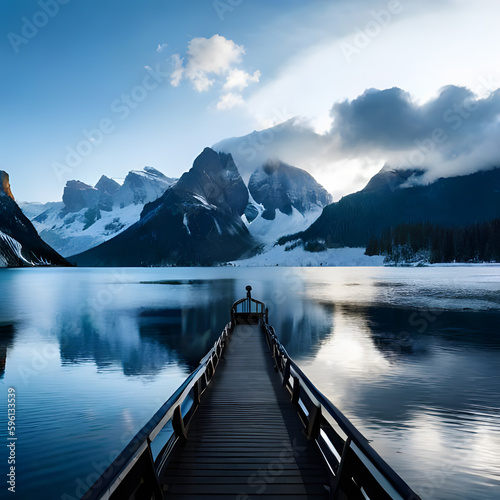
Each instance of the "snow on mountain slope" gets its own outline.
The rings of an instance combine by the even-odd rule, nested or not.
[[[170,187],[178,180],[167,177],[162,173],[154,168],[146,166],[142,171],[136,170],[130,171],[126,177],[123,184],[113,197],[113,204],[122,208],[132,204],[140,204],[144,205],[159,198]]]
[[[123,231],[139,220],[144,204],[132,205],[122,208],[115,207],[111,212],[99,211],[99,218],[90,224],[91,220],[88,215],[89,209],[84,208],[77,212],[65,213],[60,208],[55,210],[48,210],[37,216],[32,221],[42,239],[54,248],[65,257],[79,253],[100,244]]]
[[[100,244],[117,235],[138,221],[145,205],[161,196],[167,189],[175,184],[176,179],[169,178],[152,167],[145,167],[143,171],[136,170],[128,173],[122,185],[104,175],[94,187],[78,181],[69,180],[64,190],[63,202],[48,203],[44,205],[37,203],[23,203],[21,207],[23,211],[32,222],[42,239],[64,256],[76,255]]]
[[[263,267],[270,266],[303,267],[327,266],[334,267],[371,266],[383,266],[384,256],[377,256],[369,257],[364,254],[365,248],[345,248],[328,249],[321,252],[310,252],[306,251],[300,246],[286,250],[287,247],[277,245],[264,253],[260,254],[248,259],[235,261],[229,264],[239,267]]]
[[[28,262],[22,254],[22,245],[16,240],[10,236],[6,234],[0,230],[0,267],[9,267],[9,263],[13,261],[18,260],[24,262],[28,265],[32,265],[32,263]]]
[[[248,181],[249,201],[243,219],[252,235],[262,246],[264,250],[268,249],[281,237],[305,230],[321,215],[323,209],[331,200],[329,193],[309,174],[303,170],[278,161],[268,161],[255,170]]]
[[[61,202],[50,202],[46,203],[32,202],[18,202],[18,205],[21,209],[28,219],[32,220],[42,213],[50,209],[62,209],[65,205]]]
[[[243,219],[252,235],[258,241],[267,249],[271,248],[279,238],[307,229],[322,213],[322,207],[318,206],[316,208],[306,211],[303,215],[293,206],[291,215],[287,215],[277,210],[274,220],[268,220],[261,216],[265,208],[258,204],[254,204],[260,213],[256,218],[249,222],[244,214]]]

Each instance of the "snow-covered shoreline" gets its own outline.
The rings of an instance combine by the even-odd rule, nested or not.
[[[311,252],[305,251],[303,247],[299,246],[288,251],[285,251],[285,247],[276,245],[268,251],[250,258],[231,262],[230,264],[239,267],[257,267],[276,266],[299,267],[318,267],[322,266],[333,267],[350,267],[383,266],[384,256],[365,256],[365,248],[352,248],[346,247],[342,248],[328,249],[321,252]]]
[[[366,256],[364,248],[352,248],[348,247],[329,249],[319,252],[307,252],[301,245],[286,252],[285,247],[276,245],[269,250],[265,252],[250,258],[229,262],[228,265],[239,267],[270,267],[274,266],[295,267],[387,267],[500,267],[500,263],[411,263],[404,265],[396,265],[389,263],[384,263],[384,256]]]

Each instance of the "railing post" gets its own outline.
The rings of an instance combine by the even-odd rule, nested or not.
[[[214,376],[215,372],[215,368],[213,360],[213,356],[211,356],[210,359],[209,363],[210,367],[209,374],[209,381],[211,381],[213,376]]]
[[[197,380],[193,388],[193,401],[195,406],[198,406],[200,402],[200,380]]]
[[[351,438],[349,436],[345,441],[344,445],[341,458],[332,487],[331,496],[334,500],[339,498],[340,486],[343,479],[343,475],[347,457],[349,450],[351,442]]]
[[[286,387],[288,383],[290,375],[290,359],[287,359],[283,375],[283,381],[282,383],[283,387]]]
[[[292,393],[291,400],[293,404],[297,405],[299,404],[300,394],[300,382],[299,378],[294,376],[293,379],[293,389]]]
[[[274,361],[274,369],[276,373],[279,371],[279,362],[278,349],[276,344],[274,343],[273,342],[272,358]]]
[[[311,440],[316,439],[319,435],[320,431],[321,417],[321,407],[315,405],[311,410],[308,417],[307,438]]]
[[[176,436],[185,441],[187,440],[187,436],[182,415],[181,407],[179,403],[174,410],[172,421],[172,425]]]

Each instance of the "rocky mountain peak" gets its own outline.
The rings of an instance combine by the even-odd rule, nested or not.
[[[64,188],[63,201],[65,208],[68,212],[77,212],[85,208],[95,208],[99,205],[100,194],[97,189],[78,180],[69,180]]]
[[[402,187],[406,186],[410,179],[416,181],[423,176],[425,170],[416,168],[412,169],[395,169],[385,164],[384,167],[373,177],[370,180],[362,192],[373,192],[377,191],[382,192],[392,192]]]
[[[289,216],[294,208],[303,214],[311,209],[324,207],[331,202],[331,196],[310,174],[300,168],[294,167],[280,161],[268,161],[260,168],[254,171],[249,181],[249,191],[255,201],[264,207],[263,217],[274,221],[276,209]]]
[[[113,202],[118,206],[123,208],[132,204],[145,204],[153,201],[160,197],[171,185],[175,183],[175,179],[172,179],[166,176],[161,172],[152,167],[145,167],[142,171],[134,170],[129,172],[126,177],[123,184],[117,192]]]
[[[98,182],[94,187],[103,194],[106,194],[111,196],[115,194],[120,188],[120,184],[114,180],[104,175],[102,175]]]
[[[99,202],[99,208],[105,211],[112,211],[114,202],[114,197],[119,191],[121,186],[114,180],[102,175],[95,187],[100,193]]]
[[[241,216],[244,212],[249,199],[248,190],[239,174],[231,155],[216,152],[207,147],[195,160],[191,169],[187,172],[159,198],[145,206],[139,222],[105,243],[71,258],[80,265],[208,265],[236,259],[244,254],[253,252],[256,244],[242,220]],[[151,175],[146,171],[143,176]]]
[[[6,172],[0,170],[0,267],[15,267],[41,265],[69,265],[66,261],[41,239],[31,222],[23,213],[13,198],[10,188],[9,177]]]
[[[176,187],[203,197],[209,203],[236,213],[240,215],[244,213],[246,207],[248,202],[248,191],[230,154],[218,153],[210,148],[205,148],[201,154],[196,158],[190,171],[182,175]]]
[[[167,179],[167,177],[161,172],[155,168],[150,166],[145,166],[143,170],[149,174],[160,178]]]
[[[10,187],[9,177],[8,173],[2,170],[0,170],[0,195],[5,195],[9,197],[13,200],[15,200]]]

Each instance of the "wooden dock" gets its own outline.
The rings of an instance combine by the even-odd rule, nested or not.
[[[165,498],[179,499],[208,498],[234,498],[285,499],[328,498],[329,479],[319,452],[314,443],[308,440],[302,431],[304,427],[290,399],[290,395],[282,386],[274,370],[271,356],[260,325],[237,325],[214,377],[213,382],[206,392],[188,429],[188,440],[176,450],[170,462],[166,474],[159,479],[166,492]]]
[[[421,500],[408,484],[383,460],[354,426],[313,384],[289,355],[268,321],[268,311],[264,303],[251,298],[251,287],[247,286],[247,296],[235,302],[231,309],[231,321],[198,366],[124,449],[83,496],[81,500],[104,500],[225,499],[246,500],[254,498],[263,499],[400,500]]]

